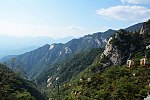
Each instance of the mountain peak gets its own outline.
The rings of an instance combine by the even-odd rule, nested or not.
[[[45,44],[44,46],[51,46],[49,44]]]
[[[110,29],[109,29],[105,32],[114,31],[116,30]]]

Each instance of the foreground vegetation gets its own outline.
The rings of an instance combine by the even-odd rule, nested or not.
[[[25,78],[23,78],[14,72],[10,69],[5,66],[0,64],[0,100],[47,100],[47,97],[41,93],[40,94],[40,90],[36,87],[36,85],[32,83]]]
[[[83,78],[82,76],[83,81],[78,81],[70,83],[64,85],[62,89],[63,94],[62,95],[63,99],[68,100],[66,99],[73,100],[142,100],[147,97],[147,96],[150,91],[150,85],[149,87],[150,81],[150,66],[144,67],[140,66],[132,67],[134,68],[129,68],[125,66],[114,66],[105,70],[105,71],[101,73],[97,73],[90,77],[92,79],[88,80],[89,77],[84,76]]]

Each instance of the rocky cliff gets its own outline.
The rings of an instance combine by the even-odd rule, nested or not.
[[[116,32],[115,35],[112,36],[108,41],[105,47],[105,49],[101,56],[100,60],[102,64],[102,60],[107,58],[107,66],[114,65],[120,65],[126,63],[127,60],[132,58],[132,55],[136,53],[138,51],[143,51],[147,48],[145,48],[149,43],[150,45],[150,34],[149,36],[150,30],[150,20],[146,22],[145,22],[142,27],[140,32],[131,32],[124,30],[122,30],[122,29]],[[102,65],[104,66],[102,67],[106,67],[106,63]]]

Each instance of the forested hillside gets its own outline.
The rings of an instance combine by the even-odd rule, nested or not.
[[[60,85],[60,91],[54,91],[54,94],[51,95],[52,99],[58,96],[64,100],[142,100],[147,97],[150,92],[150,85],[149,87],[150,81],[150,20],[146,22],[145,22],[140,32],[130,32],[125,30],[121,30],[117,31],[115,35],[110,38],[106,46],[104,51],[101,55],[97,55],[97,56],[91,65],[90,65],[76,77],[64,84],[59,83]],[[132,63],[127,63],[127,62],[131,62]]]
[[[37,83],[40,85],[47,82],[47,80],[49,80],[48,84],[50,83],[54,83],[52,84],[51,85],[53,86],[57,84],[55,83],[59,83],[63,84],[62,83],[70,81],[70,79],[74,78],[75,77],[81,72],[85,69],[90,65],[91,65],[97,55],[100,55],[102,53],[102,49],[92,49],[92,50],[80,53],[75,55],[70,58],[68,58],[68,59],[54,65],[53,66],[52,68],[46,70],[42,73],[41,73],[37,79]],[[58,78],[57,80],[55,79]]]
[[[42,93],[41,92],[35,84],[27,80],[27,79],[20,76],[19,75],[19,74],[13,72],[12,70],[1,64],[0,65],[0,100],[48,100],[48,98]]]

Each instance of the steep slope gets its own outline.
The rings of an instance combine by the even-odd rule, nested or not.
[[[24,78],[22,78],[15,73],[11,70],[5,66],[0,64],[0,99],[3,100],[45,100],[49,99],[44,94],[40,93],[40,90],[32,83],[31,82]]]
[[[65,60],[66,58],[71,57],[71,56],[80,52],[86,51],[95,48],[100,48],[104,47],[106,43],[108,38],[116,31],[113,30],[109,30],[103,33],[95,33],[91,35],[87,35],[78,39],[74,39],[70,41],[65,44],[61,44],[63,43],[48,45],[49,44],[44,45],[44,46],[32,51],[15,57],[16,59],[16,64],[22,62],[24,67],[26,68],[27,76],[31,79],[32,79],[38,76],[42,70],[47,69],[45,68],[49,67],[55,63],[59,61]],[[10,62],[6,62],[9,64],[11,63],[11,60],[8,61]]]
[[[135,32],[133,31],[139,32],[141,29],[143,25],[143,23],[140,23],[136,24],[125,29],[126,31]]]
[[[47,68],[45,72],[44,70],[44,73],[41,73],[37,79],[37,82],[41,85],[43,83],[47,83],[47,80],[49,80],[48,84],[50,83],[54,83],[50,85],[56,86],[55,85],[57,84],[55,83],[59,83],[63,84],[62,83],[70,81],[70,79],[71,79],[77,75],[85,69],[90,65],[91,65],[94,60],[96,56],[102,53],[102,49],[92,49],[92,50],[80,53],[73,56],[69,58],[64,61],[61,62],[54,65],[53,66],[53,67],[48,70]],[[57,80],[56,82],[56,78],[58,78]]]
[[[141,35],[138,33],[130,33],[124,30],[119,30],[114,37],[110,38],[105,48],[104,52],[102,56],[103,59],[104,57],[104,56],[108,58],[109,58],[110,62],[109,61],[110,65],[112,63],[114,65],[118,65],[124,63],[124,59],[125,61],[129,58],[130,58],[131,55],[132,57],[132,53],[136,52],[138,50],[142,50],[144,46],[142,42],[143,42],[142,39],[143,39],[142,35]]]
[[[137,52],[144,51],[145,51],[146,47],[150,45],[150,28],[149,30],[150,26],[150,21],[148,21],[144,23],[141,29],[141,31],[137,32],[129,32],[125,30],[120,30],[115,33],[115,35],[110,38],[105,47],[105,49],[102,55],[101,54],[101,59],[106,58],[108,58],[109,62],[107,63],[110,65],[120,65],[126,63],[127,60],[132,58],[133,55]],[[144,56],[144,52],[143,53]]]
[[[150,78],[150,25],[150,20],[147,22],[145,22],[141,30],[141,32],[129,32],[125,30],[121,30],[117,31],[115,35],[110,38],[108,42],[102,55],[98,55],[95,59],[93,63],[83,71],[76,77],[68,83],[61,85],[60,93],[61,93],[60,97],[61,97],[65,100],[79,100],[77,99],[86,100],[112,100],[110,99],[117,100],[142,100],[147,97],[147,96],[150,92],[150,86],[149,88]],[[126,64],[127,60],[131,60],[134,61],[134,65],[132,65],[130,69]],[[146,57],[146,65],[143,64],[145,63],[140,63],[141,59]],[[55,98],[55,93],[51,96]],[[57,93],[57,90],[53,92]]]

